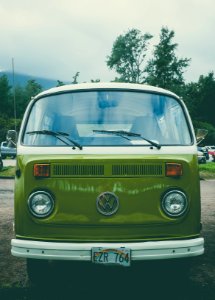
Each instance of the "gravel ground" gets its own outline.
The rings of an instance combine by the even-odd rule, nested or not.
[[[48,277],[46,284],[40,287],[34,287],[29,283],[26,271],[26,264],[25,259],[18,259],[10,255],[10,241],[13,236],[13,188],[14,180],[0,179],[0,284],[0,299],[68,299],[101,298],[115,298],[134,299],[139,298],[141,294],[143,299],[176,299],[181,300],[190,299],[215,300],[215,210],[214,206],[215,180],[201,181],[202,209],[203,234],[205,238],[205,245],[206,251],[204,255],[193,260],[189,272],[186,276],[177,269],[163,262],[147,263],[129,269],[119,268],[101,268],[83,265],[79,270],[74,270],[72,265],[68,263],[62,264],[56,268],[56,282],[49,282]]]

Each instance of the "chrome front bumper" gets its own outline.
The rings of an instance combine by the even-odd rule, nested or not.
[[[51,242],[31,241],[19,239],[12,239],[11,244],[12,247],[11,251],[12,255],[17,257],[41,259],[58,260],[91,261],[91,249],[94,247],[117,248],[125,247],[131,249],[131,260],[133,261],[167,259],[191,257],[200,255],[204,253],[204,240],[201,236],[200,238],[181,240],[155,241],[146,242],[124,243],[69,243]]]

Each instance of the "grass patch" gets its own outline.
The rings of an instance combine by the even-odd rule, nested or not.
[[[203,179],[215,179],[215,162],[209,162],[205,164],[201,164],[199,165],[200,177]]]
[[[15,175],[15,167],[11,166],[7,166],[9,167],[3,167],[2,171],[0,171],[0,176],[3,177],[14,177]]]

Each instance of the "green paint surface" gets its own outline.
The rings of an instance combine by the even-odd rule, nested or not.
[[[197,159],[195,155],[85,155],[26,155],[17,157],[17,168],[21,173],[21,177],[16,177],[15,184],[15,226],[17,238],[57,241],[138,241],[175,239],[195,237],[199,236],[200,228],[200,200],[199,177]],[[161,207],[162,196],[171,189],[179,189],[187,195],[189,203],[188,209],[184,215],[178,218],[171,218],[166,216]],[[55,202],[54,212],[47,218],[39,219],[31,215],[28,208],[28,198],[31,193],[40,190],[48,191],[53,195]],[[115,194],[119,200],[119,209],[113,216],[105,216],[98,212],[96,205],[96,199],[101,193],[109,191]],[[35,178],[33,174],[33,167],[35,163],[49,163],[51,167],[51,176],[47,178]],[[168,162],[182,163],[183,175],[175,178],[165,177],[165,165]]]

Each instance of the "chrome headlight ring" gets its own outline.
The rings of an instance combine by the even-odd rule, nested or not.
[[[36,191],[31,194],[28,199],[28,207],[31,214],[36,217],[41,218],[47,217],[53,212],[54,208],[54,199],[52,195],[48,192],[44,191]]]
[[[164,194],[163,198],[162,196],[161,205],[163,210],[166,215],[170,217],[177,217],[181,216],[187,211],[188,207],[188,201],[187,197],[185,193],[179,190],[173,189],[175,190],[171,190]]]

